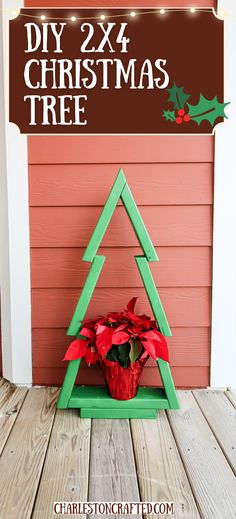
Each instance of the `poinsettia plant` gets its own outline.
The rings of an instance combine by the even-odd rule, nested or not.
[[[166,339],[159,331],[157,323],[148,316],[135,314],[134,310],[137,298],[135,296],[128,304],[126,309],[121,312],[110,312],[104,317],[92,320],[85,320],[78,336],[68,347],[64,360],[73,360],[84,357],[87,364],[94,364],[104,359],[118,363],[124,368],[128,368],[136,361],[149,356],[154,359],[160,358],[168,362],[168,351]]]

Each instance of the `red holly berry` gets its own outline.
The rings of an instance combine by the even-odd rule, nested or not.
[[[191,118],[189,115],[190,114],[186,114],[185,116],[184,114],[184,120],[185,122],[189,122]]]
[[[175,120],[177,124],[181,124],[183,121],[182,117],[177,117]]]
[[[183,115],[184,117],[185,111],[184,109],[183,109],[179,109],[178,111],[178,115],[182,117]]]

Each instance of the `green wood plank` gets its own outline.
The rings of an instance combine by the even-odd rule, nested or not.
[[[85,252],[83,256],[83,261],[92,261],[94,258],[108,226],[114,211],[116,207],[120,197],[123,189],[126,183],[126,180],[122,169],[120,169],[112,188],[106,202],[98,221]]]
[[[148,387],[139,387],[136,397],[129,400],[120,401],[112,398],[109,393],[106,387],[88,386],[74,386],[71,397],[68,403],[68,408],[91,408],[124,409],[137,409],[141,408],[150,409],[166,409],[170,407],[164,391],[162,388]]]
[[[121,198],[128,214],[132,224],[137,237],[141,246],[142,247],[146,257],[150,261],[158,261],[158,257],[147,230],[145,226],[137,206],[130,190],[129,186],[126,184],[121,194]]]
[[[81,326],[81,322],[84,317],[91,298],[104,263],[106,258],[105,256],[96,256],[93,261],[90,271],[88,275],[82,291],[78,302],[73,316],[66,335],[76,336],[79,331]]]
[[[160,371],[160,373],[165,390],[166,394],[169,404],[170,409],[179,409],[179,403],[172,376],[170,368],[169,363],[161,359],[158,359],[157,363]]]
[[[146,258],[142,256],[136,256],[135,258],[141,277],[143,281],[146,292],[155,317],[158,324],[160,330],[163,335],[168,336],[172,335],[167,319],[166,315],[164,310],[158,293]]]
[[[157,415],[157,411],[154,409],[111,409],[81,408],[80,415],[81,418],[85,418],[106,419],[106,418],[113,419],[132,419],[130,418],[146,419],[148,418],[155,419]]]
[[[62,409],[64,409],[68,407],[68,403],[70,398],[78,371],[79,367],[80,367],[81,359],[75,359],[77,360],[70,361],[68,366],[63,384],[62,388],[61,389],[57,403],[57,408]]]

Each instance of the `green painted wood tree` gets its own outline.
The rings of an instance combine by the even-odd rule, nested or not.
[[[158,261],[158,257],[126,180],[122,169],[120,169],[102,212],[92,235],[83,257],[83,261],[91,262],[92,264],[67,332],[68,335],[75,336],[79,335],[83,320],[105,261],[106,257],[96,254],[104,236],[113,214],[120,198],[123,203],[144,254],[143,256],[136,256],[135,260],[142,279],[154,315],[162,335],[171,336],[171,331],[157,290],[149,266],[150,261]],[[81,417],[112,418],[154,418],[157,409],[173,409],[179,407],[176,393],[168,361],[158,359],[157,363],[163,384],[163,389],[153,388],[139,388],[137,396],[130,401],[118,401],[110,398],[105,388],[75,386],[75,381],[80,365],[81,359],[69,361],[66,374],[57,404],[58,408],[81,408]]]

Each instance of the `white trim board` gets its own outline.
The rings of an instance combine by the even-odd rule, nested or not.
[[[226,108],[228,120],[216,127],[215,138],[214,213],[213,238],[213,276],[212,299],[212,330],[211,353],[211,374],[210,381],[211,387],[231,387],[236,389],[236,273],[236,65],[236,0],[218,0],[218,10],[226,13],[224,20],[224,95],[225,101],[230,101],[230,105]]]
[[[28,170],[27,149],[27,137],[20,134],[18,128],[13,124],[9,123],[8,110],[8,21],[11,10],[23,7],[23,0],[1,0],[0,23],[0,61],[1,89],[0,94],[1,114],[5,114],[0,121],[0,141],[1,157],[0,186],[1,206],[0,220],[1,232],[0,236],[1,246],[0,281],[1,291],[1,320],[3,376],[8,380],[17,384],[32,384],[31,329],[30,271],[29,240]]]

